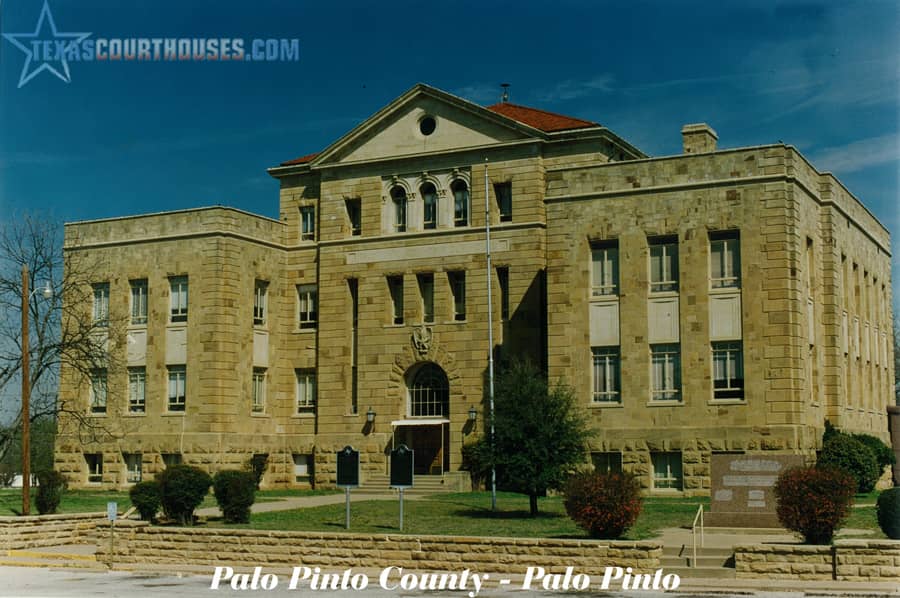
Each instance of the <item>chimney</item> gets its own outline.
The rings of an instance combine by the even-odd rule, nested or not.
[[[683,154],[694,154],[712,152],[716,151],[717,141],[718,137],[716,133],[707,123],[685,124],[682,129],[683,145]]]

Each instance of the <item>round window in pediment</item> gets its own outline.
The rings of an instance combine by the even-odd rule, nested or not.
[[[436,127],[436,119],[432,116],[428,115],[419,120],[419,129],[423,136],[427,136],[431,135],[435,131]]]

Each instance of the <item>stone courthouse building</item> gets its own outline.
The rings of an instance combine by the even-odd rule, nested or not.
[[[121,487],[152,476],[174,461],[196,464],[210,471],[243,466],[252,455],[267,455],[265,487],[334,483],[335,452],[348,443],[361,451],[363,484],[386,484],[387,453],[401,441],[415,449],[415,473],[439,479],[449,488],[465,488],[468,474],[460,471],[462,446],[482,431],[489,348],[485,203],[489,206],[494,345],[499,360],[527,356],[572,386],[595,431],[591,446],[596,467],[634,471],[649,491],[708,494],[711,453],[769,451],[815,456],[826,419],[842,428],[887,437],[887,408],[893,396],[890,240],[886,229],[832,174],[820,173],[789,144],[718,150],[716,133],[706,125],[685,125],[680,155],[651,158],[600,124],[508,103],[483,107],[420,83],[322,151],[268,169],[280,185],[278,220],[220,206],[67,224],[67,254],[94,262],[92,318],[109,324],[110,367],[84,374],[63,370],[60,400],[108,434],[87,434],[74,417],[62,419],[55,464],[75,486]]]

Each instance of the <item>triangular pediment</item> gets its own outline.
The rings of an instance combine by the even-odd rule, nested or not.
[[[418,84],[320,153],[311,163],[315,166],[340,163],[351,163],[465,149],[546,137],[543,132],[472,103],[423,84]],[[428,126],[423,130],[421,123],[426,118],[433,119],[433,131],[428,134]]]

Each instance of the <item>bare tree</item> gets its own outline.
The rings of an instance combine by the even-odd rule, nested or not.
[[[125,330],[121,322],[95,320],[90,308],[92,304],[92,275],[100,266],[76,252],[63,250],[63,224],[41,215],[29,214],[0,223],[0,459],[8,451],[21,425],[21,396],[19,391],[22,361],[21,324],[22,266],[26,264],[30,276],[29,287],[39,291],[32,294],[28,303],[29,316],[31,397],[30,421],[55,419],[62,413],[93,437],[109,434],[96,419],[89,418],[83,406],[66,404],[58,399],[61,365],[89,380],[92,371],[102,368],[114,370],[123,366],[110,356],[119,352],[109,350],[120,343],[120,330]],[[49,283],[53,295],[46,299],[40,291]]]

